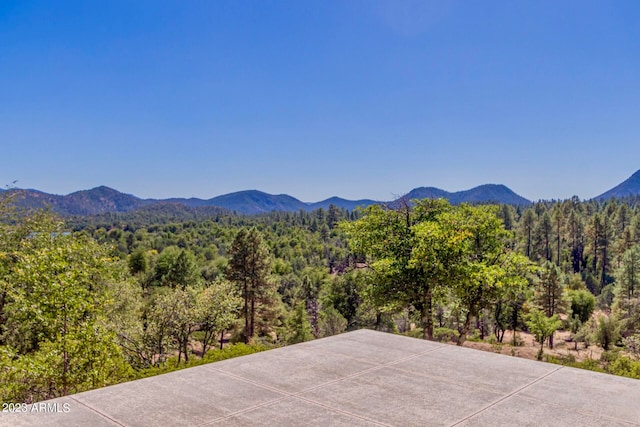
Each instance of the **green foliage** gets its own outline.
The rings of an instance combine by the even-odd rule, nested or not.
[[[203,334],[203,354],[206,354],[208,347],[217,334],[233,327],[242,304],[242,300],[239,295],[235,286],[229,281],[219,279],[210,284],[201,292],[196,296],[195,311],[194,315],[196,322]]]
[[[571,290],[566,293],[570,302],[571,317],[577,317],[581,323],[586,323],[591,316],[595,307],[596,298],[587,290]]]
[[[148,270],[149,266],[149,262],[147,253],[144,248],[139,248],[130,254],[128,262],[129,270],[133,275],[138,274],[145,274]]]
[[[451,208],[445,200],[426,200],[418,203],[414,209],[406,203],[393,210],[373,205],[363,211],[363,217],[358,221],[341,223],[340,227],[349,237],[350,246],[355,252],[365,254],[370,257],[369,267],[372,274],[366,293],[376,308],[382,311],[394,311],[411,304],[422,313],[422,323],[426,338],[433,338],[433,297],[436,286],[445,286],[451,276],[445,274],[447,267],[436,254],[438,250],[447,250],[447,237],[438,230],[434,220],[438,214]],[[428,260],[439,261],[434,264]]]
[[[173,246],[169,246],[160,253],[155,264],[154,279],[156,285],[184,289],[189,286],[200,286],[200,275],[194,255],[189,251]]]
[[[256,311],[259,305],[267,301],[265,297],[268,292],[269,284],[267,280],[267,275],[270,269],[268,249],[263,240],[262,234],[255,227],[250,229],[244,228],[240,229],[229,252],[230,256],[227,277],[237,285],[243,300],[243,314],[245,321],[244,338],[246,344],[255,334]]]
[[[453,256],[454,262],[449,262],[445,273],[453,280],[452,295],[464,319],[459,330],[458,344],[462,344],[470,330],[472,319],[478,317],[482,310],[493,307],[500,301],[506,299],[513,300],[524,291],[528,283],[525,278],[533,269],[531,262],[524,257],[509,250],[510,233],[505,230],[503,225],[497,216],[497,208],[492,206],[473,206],[461,205],[460,207],[440,215],[440,220],[443,230],[450,240],[449,259]]]
[[[597,327],[594,338],[595,342],[605,350],[609,350],[611,346],[617,342],[620,338],[619,327],[619,322],[614,317],[602,315],[598,317],[597,323]]]
[[[108,316],[117,314],[118,310],[110,300],[114,295],[111,288],[123,280],[122,265],[111,257],[108,249],[84,237],[62,233],[59,222],[45,216],[38,216],[38,224],[28,219],[11,230],[2,230],[7,239],[3,243],[2,271],[3,303],[2,308],[3,326],[0,345],[7,367],[1,371],[10,386],[2,389],[4,400],[31,401],[46,399],[105,385],[126,375],[129,368],[117,343],[113,320]],[[28,235],[19,231],[27,227],[31,230]]]
[[[456,342],[459,337],[459,333],[457,330],[448,328],[440,327],[434,328],[434,340],[442,342]]]
[[[513,296],[519,293],[526,285],[525,275],[531,270],[531,264],[525,257],[508,251],[510,235],[497,215],[498,210],[490,206],[467,206],[453,207],[443,200],[424,200],[415,202],[415,208],[405,204],[395,209],[386,209],[379,206],[372,206],[366,209],[361,219],[351,223],[343,223],[341,227],[349,237],[352,249],[357,252],[364,253],[370,258],[368,264],[372,273],[370,285],[365,294],[372,300],[374,306],[382,311],[396,311],[411,305],[421,313],[421,322],[426,338],[433,338],[433,313],[434,301],[449,298],[455,302],[458,314],[463,317],[458,343],[462,343],[470,329],[472,319],[478,316],[482,309],[491,307],[505,295]]]
[[[0,389],[6,394],[44,398],[45,383],[56,386],[47,396],[61,395],[66,387],[57,374],[64,371],[68,391],[109,383],[144,369],[160,371],[199,363],[202,359],[190,357],[199,346],[190,346],[196,336],[210,348],[223,330],[238,334],[244,331],[235,327],[238,294],[248,313],[245,338],[273,341],[285,317],[290,323],[302,305],[315,336],[324,336],[364,326],[393,331],[414,322],[419,326],[408,333],[443,339],[444,330],[459,330],[458,343],[468,334],[482,336],[470,326],[480,324],[483,336],[493,330],[499,342],[504,330],[523,327],[521,315],[536,302],[554,313],[565,311],[561,289],[552,296],[559,304],[539,300],[546,291],[541,285],[534,299],[524,278],[533,270],[526,258],[547,263],[541,270],[540,279],[566,289],[572,311],[567,325],[576,341],[599,342],[600,322],[588,319],[595,293],[598,306],[618,322],[625,343],[640,331],[640,304],[634,283],[637,246],[640,242],[640,198],[613,202],[581,201],[576,198],[559,202],[539,202],[524,210],[504,205],[499,207],[452,207],[440,200],[401,204],[392,209],[378,206],[350,214],[332,207],[325,211],[240,216],[214,210],[207,212],[166,207],[125,214],[113,214],[74,219],[74,229],[82,235],[67,235],[64,225],[44,214],[23,217],[0,203]],[[231,275],[235,241],[242,231],[259,234],[266,267],[245,305],[241,281]],[[172,313],[169,294],[177,305],[191,286],[192,295],[172,319],[162,319],[162,311]],[[617,359],[609,362],[607,368],[629,373],[634,370]],[[64,341],[57,338],[66,315],[67,328]],[[70,300],[67,306],[59,306],[60,295]],[[32,288],[38,309],[30,307]],[[101,355],[108,353],[113,366],[109,366]],[[103,255],[91,256],[97,246]],[[633,342],[626,349],[633,355]],[[610,346],[620,340],[609,338]]]
[[[533,308],[526,317],[526,323],[529,330],[540,344],[540,349],[538,353],[538,360],[542,360],[544,341],[556,331],[561,326],[561,322],[558,318],[558,315],[554,315],[550,317],[547,317],[544,311]]]
[[[311,340],[313,337],[311,326],[308,316],[303,303],[298,303],[295,307],[293,314],[287,323],[286,344],[293,344]]]
[[[338,334],[344,332],[347,328],[347,321],[333,306],[328,306],[322,310],[320,314],[319,333],[319,337],[325,337]]]
[[[356,328],[367,324],[366,320],[358,315],[363,311],[359,310],[362,302],[362,296],[367,285],[367,281],[366,272],[359,270],[351,270],[342,275],[335,276],[329,283],[324,293],[321,297],[323,306],[335,308],[342,317],[346,320],[348,329]]]
[[[567,302],[564,295],[564,286],[562,282],[560,269],[553,263],[546,261],[540,271],[538,280],[534,281],[534,302],[540,309],[544,311],[547,317],[551,317],[555,314],[560,314],[566,312]]]
[[[611,307],[615,297],[614,288],[614,284],[608,284],[602,289],[600,294],[596,298],[596,305],[598,309],[605,310],[609,310]]]
[[[617,292],[620,298],[631,299],[640,295],[640,246],[636,245],[625,251],[622,257],[622,263],[615,273]]]

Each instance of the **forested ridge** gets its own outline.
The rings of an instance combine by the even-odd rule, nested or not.
[[[572,347],[597,346],[605,350],[601,359],[577,362],[568,358],[561,361],[640,379],[640,199],[632,197],[603,201],[543,201],[526,206],[498,205],[451,205],[445,200],[398,201],[390,206],[376,205],[352,212],[331,205],[328,209],[243,216],[220,209],[190,211],[167,204],[132,212],[60,219],[44,212],[18,212],[7,200],[2,202],[0,229],[0,400],[8,402],[37,401],[271,347],[295,343],[359,328],[373,328],[464,345],[465,341],[481,341],[518,348],[519,334],[532,333],[538,342],[540,360],[554,343],[554,331],[569,330]],[[502,342],[510,330],[510,342]]]

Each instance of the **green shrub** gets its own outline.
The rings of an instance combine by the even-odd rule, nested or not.
[[[608,372],[615,375],[623,376],[638,379],[640,379],[640,361],[635,361],[625,356],[620,356],[608,366]]]
[[[480,332],[480,331],[476,329],[471,334],[467,336],[466,340],[469,341],[475,342],[479,342],[484,341],[481,339]]]
[[[447,342],[456,341],[459,336],[459,332],[453,329],[441,327],[434,329],[434,340],[441,342]]]
[[[423,328],[414,328],[414,329],[407,331],[406,334],[407,336],[415,338],[423,338],[424,331]]]

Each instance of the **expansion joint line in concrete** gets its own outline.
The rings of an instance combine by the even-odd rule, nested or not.
[[[525,389],[535,384],[551,375],[565,367],[561,366],[544,375],[521,387],[484,407],[472,414],[452,424],[450,427],[453,427],[458,425],[485,411],[490,408],[519,393]]]
[[[342,414],[378,425],[387,426],[387,425],[376,420],[328,405],[303,396],[303,394],[340,382],[362,376],[375,371],[401,363],[405,362],[440,349],[442,347],[437,347],[382,364],[371,367],[355,373],[308,388],[298,392],[292,393],[255,381],[224,371],[208,366],[207,368],[227,376],[282,395],[282,397],[272,400],[240,410],[201,424],[198,426],[205,426],[266,406],[272,405],[288,398],[293,398]]]
[[[79,400],[71,395],[67,396],[67,397],[73,400],[79,404],[83,406],[102,417],[115,424],[122,427],[127,427],[126,425],[112,418],[106,414]]]

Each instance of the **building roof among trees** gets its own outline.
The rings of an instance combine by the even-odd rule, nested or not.
[[[0,425],[125,426],[169,425],[173,426],[236,425],[322,425],[472,426],[479,425],[506,426],[517,425],[548,426],[569,425],[591,426],[640,425],[640,381],[631,379],[368,330],[360,330],[348,333],[99,389],[35,404],[40,413],[0,413]]]

